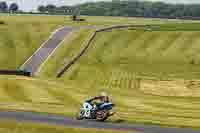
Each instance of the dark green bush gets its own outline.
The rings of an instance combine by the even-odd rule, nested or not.
[[[0,25],[2,25],[6,23],[4,21],[0,20]]]

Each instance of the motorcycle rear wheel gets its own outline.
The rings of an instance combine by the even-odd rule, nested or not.
[[[96,120],[98,121],[102,121],[102,122],[106,120],[109,116],[109,112],[104,110],[102,111],[98,111],[96,115]]]

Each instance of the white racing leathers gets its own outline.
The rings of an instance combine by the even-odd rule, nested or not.
[[[85,110],[84,117],[89,118],[91,117],[91,111],[93,108],[94,107],[90,104],[86,102],[86,103],[83,104],[83,109]]]

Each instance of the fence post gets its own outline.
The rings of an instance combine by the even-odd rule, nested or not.
[[[140,89],[141,85],[141,78],[140,78],[136,76],[135,77],[134,83],[135,81],[134,85],[134,89]]]

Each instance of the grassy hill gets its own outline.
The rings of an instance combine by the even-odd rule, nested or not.
[[[91,46],[87,52],[75,66],[71,72],[65,74],[64,78],[76,80],[87,80],[97,78],[96,81],[102,81],[102,79],[109,80],[116,77],[120,79],[121,76],[128,77],[134,77],[135,75],[156,77],[165,79],[170,78],[198,79],[200,77],[199,74],[200,68],[199,70],[200,63],[199,54],[200,46],[199,48],[200,37],[199,39],[200,32],[199,28],[200,24],[178,24],[174,25],[161,25],[160,28],[148,30],[142,29],[131,29],[133,28],[125,29],[114,30],[107,32],[102,32],[97,34],[97,36],[91,45]],[[87,75],[88,77],[87,79],[83,78]]]
[[[159,24],[161,28],[155,29],[122,29],[99,33],[86,53],[61,79],[54,79],[58,70],[63,67],[63,64],[72,59],[80,50],[84,46],[93,30],[81,30],[73,32],[54,53],[43,66],[38,73],[39,78],[29,78],[10,76],[0,76],[0,109],[13,110],[21,110],[41,112],[55,113],[74,116],[82,101],[89,97],[97,95],[103,90],[108,92],[112,99],[117,105],[116,109],[117,115],[110,121],[122,120],[126,122],[136,122],[149,123],[174,126],[200,127],[200,108],[199,101],[200,97],[199,84],[199,80],[190,80],[192,79],[199,79],[199,46],[200,24],[189,21],[184,22],[176,20],[144,19],[108,17],[85,17],[88,21],[80,23],[72,23],[69,19],[62,16],[34,16],[12,16],[8,17],[4,16],[6,18],[0,18],[5,20],[6,25],[0,25],[0,28],[6,28],[2,34],[14,42],[2,43],[0,62],[2,68],[15,68],[20,66],[26,58],[28,58],[41,43],[50,33],[50,31],[61,25],[71,25],[75,26],[88,25],[96,25],[100,27],[123,24]],[[24,32],[12,36],[19,29]],[[160,81],[160,79],[169,79],[179,78],[175,80]],[[35,31],[24,35],[25,31]],[[29,40],[26,40],[26,35],[30,36]],[[16,51],[21,54],[12,54]],[[23,44],[23,48],[17,46]],[[7,41],[6,37],[1,40]],[[11,43],[13,47],[8,47]],[[31,38],[35,36],[38,36],[34,39]],[[24,17],[28,19],[24,21]],[[19,41],[15,42],[19,37]],[[15,26],[17,24],[22,26]],[[183,80],[184,78],[189,80]]]
[[[5,22],[1,24],[0,25],[0,64],[1,64],[0,68],[3,69],[15,69],[22,65],[27,58],[31,56],[36,49],[45,41],[47,40],[52,31],[53,31],[59,27],[66,25],[69,26],[79,26],[83,25],[85,26],[89,25],[96,26],[101,26],[99,27],[105,26],[123,24],[131,24],[146,23],[150,24],[157,23],[174,23],[174,20],[169,21],[157,19],[141,19],[129,18],[109,17],[111,18],[105,17],[84,17],[88,21],[78,23],[74,23],[71,21],[69,16],[43,16],[37,15],[39,16],[23,15],[16,15],[18,16],[12,15],[0,14],[0,21]]]

